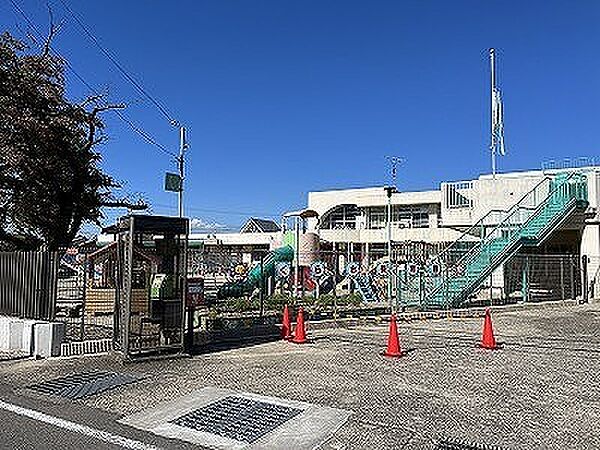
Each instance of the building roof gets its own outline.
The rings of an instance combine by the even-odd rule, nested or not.
[[[258,233],[279,232],[281,229],[279,225],[275,221],[266,219],[254,218],[250,218],[242,227],[240,230],[240,233]]]

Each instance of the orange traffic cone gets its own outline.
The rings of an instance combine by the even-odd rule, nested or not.
[[[400,357],[404,355],[404,354],[401,350],[400,346],[397,326],[396,319],[396,315],[392,313],[390,320],[389,334],[388,338],[387,349],[383,353],[384,356],[391,357]]]
[[[481,341],[479,345],[480,348],[489,349],[497,349],[498,347],[494,336],[490,310],[487,308],[485,314],[484,325],[483,330],[482,337]]]
[[[285,340],[288,340],[292,338],[292,333],[290,321],[290,318],[289,311],[287,303],[284,308],[283,315],[282,325],[281,330],[281,338]]]
[[[294,336],[291,342],[299,344],[305,343],[307,342],[304,321],[303,307],[299,307],[295,331]]]

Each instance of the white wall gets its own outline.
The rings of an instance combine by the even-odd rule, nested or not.
[[[317,192],[309,192],[308,197],[308,208],[316,211],[321,216],[335,206],[345,204],[354,204],[359,207],[376,206],[386,206],[388,201],[383,187],[374,187],[370,188],[352,189]],[[392,195],[392,204],[403,205],[429,204],[441,202],[441,193],[438,189],[429,191],[407,192],[400,192]]]
[[[585,226],[583,231],[580,252],[583,255],[587,255],[589,259],[588,266],[588,279],[590,283],[594,282],[594,292],[590,292],[590,295],[596,298],[600,298],[600,224],[600,194],[600,171],[587,173],[588,179],[588,196],[590,207],[595,209],[595,217],[588,219],[589,224]]]

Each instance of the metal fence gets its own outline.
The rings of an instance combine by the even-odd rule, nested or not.
[[[109,339],[113,339],[113,330],[115,303],[115,265],[106,268],[104,273],[100,272],[95,263],[94,253],[72,253],[64,252],[62,256],[58,275],[55,308],[55,320],[65,323],[66,327],[66,341],[70,342],[79,341]]]
[[[581,298],[584,294],[582,258],[578,255],[518,255],[510,259],[504,266],[504,284],[502,293],[504,298],[517,298],[522,301],[527,302],[574,299]]]
[[[60,256],[58,252],[0,252],[0,314],[29,319],[50,320],[54,319],[54,302],[56,294],[58,268]]]
[[[390,287],[390,272],[385,248],[375,248],[368,255],[351,249],[325,249],[318,252],[311,264],[300,268],[296,275],[292,259],[271,260],[267,249],[250,254],[219,249],[188,249],[187,303],[192,312],[188,326],[195,330],[200,339],[217,341],[243,332],[251,335],[274,331],[284,305],[290,305],[293,315],[301,305],[308,319],[338,318],[389,312],[390,302],[400,310],[418,308],[422,299],[421,290],[438,275],[430,270],[430,259],[439,249],[429,245],[394,245]],[[25,318],[63,321],[66,325],[66,340],[70,342],[111,339],[114,332],[114,317],[119,257],[112,247],[108,246],[88,252],[40,252],[0,253],[0,313]],[[463,306],[477,306],[566,299],[583,299],[600,295],[600,259],[589,260],[589,279],[585,278],[582,258],[578,255],[533,255],[520,254],[511,258],[475,291]],[[134,307],[149,307],[152,280],[141,262],[133,271]]]

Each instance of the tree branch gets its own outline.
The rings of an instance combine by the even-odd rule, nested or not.
[[[92,148],[96,143],[96,133],[98,126],[98,121],[97,117],[99,113],[109,110],[124,109],[126,105],[122,104],[107,104],[103,106],[98,106],[94,107],[90,113],[88,114],[87,121],[89,127],[87,143],[85,148],[88,150]],[[91,99],[94,97],[88,97]]]

